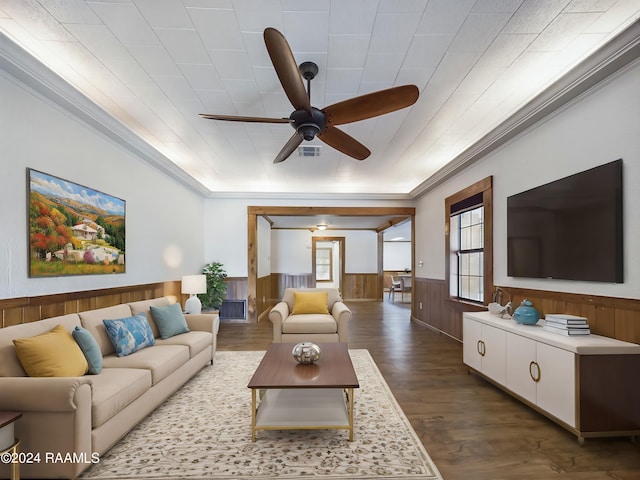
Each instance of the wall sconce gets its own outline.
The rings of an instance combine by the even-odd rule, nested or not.
[[[195,295],[197,294],[206,293],[207,289],[206,280],[206,276],[202,274],[203,275],[184,275],[182,278],[182,283],[181,292],[184,294],[189,294],[190,296],[185,303],[185,312],[189,314],[200,314],[202,306],[200,299]]]
[[[318,224],[317,227],[318,230],[326,230],[327,226],[326,224]]]

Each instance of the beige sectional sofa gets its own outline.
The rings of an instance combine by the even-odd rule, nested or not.
[[[39,453],[39,461],[21,465],[21,478],[76,478],[131,429],[201,369],[212,362],[216,349],[216,337],[219,325],[218,314],[185,315],[189,331],[163,340],[150,313],[150,306],[167,306],[176,301],[172,297],[163,297],[158,299],[136,302],[62,316],[0,329],[0,410],[19,411],[24,414],[15,427],[16,436],[21,440],[21,451],[34,456]],[[99,374],[76,377],[28,377],[21,364],[15,350],[13,339],[31,337],[49,331],[60,324],[71,333],[77,325],[86,328],[97,341],[103,357],[103,368]],[[123,318],[146,312],[156,343],[127,356],[117,357],[102,320]],[[9,478],[9,466],[0,464],[0,478]]]

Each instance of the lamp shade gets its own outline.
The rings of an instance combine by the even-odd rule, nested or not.
[[[184,294],[198,294],[207,292],[206,277],[203,273],[200,275],[186,275],[182,277],[182,281],[181,292]]]

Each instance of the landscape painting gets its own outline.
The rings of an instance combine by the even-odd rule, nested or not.
[[[29,211],[29,277],[41,277],[125,273],[125,201],[93,189],[32,169],[28,169]]]

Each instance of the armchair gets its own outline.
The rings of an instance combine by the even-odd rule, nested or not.
[[[334,288],[286,288],[281,302],[274,306],[269,314],[269,318],[273,325],[273,343],[295,343],[304,341],[323,342],[339,342],[348,343],[348,323],[352,315],[351,311],[343,302],[338,289]],[[312,311],[308,313],[295,313],[302,305],[307,293],[327,292],[327,303],[323,313]],[[310,310],[302,309],[306,312]]]

